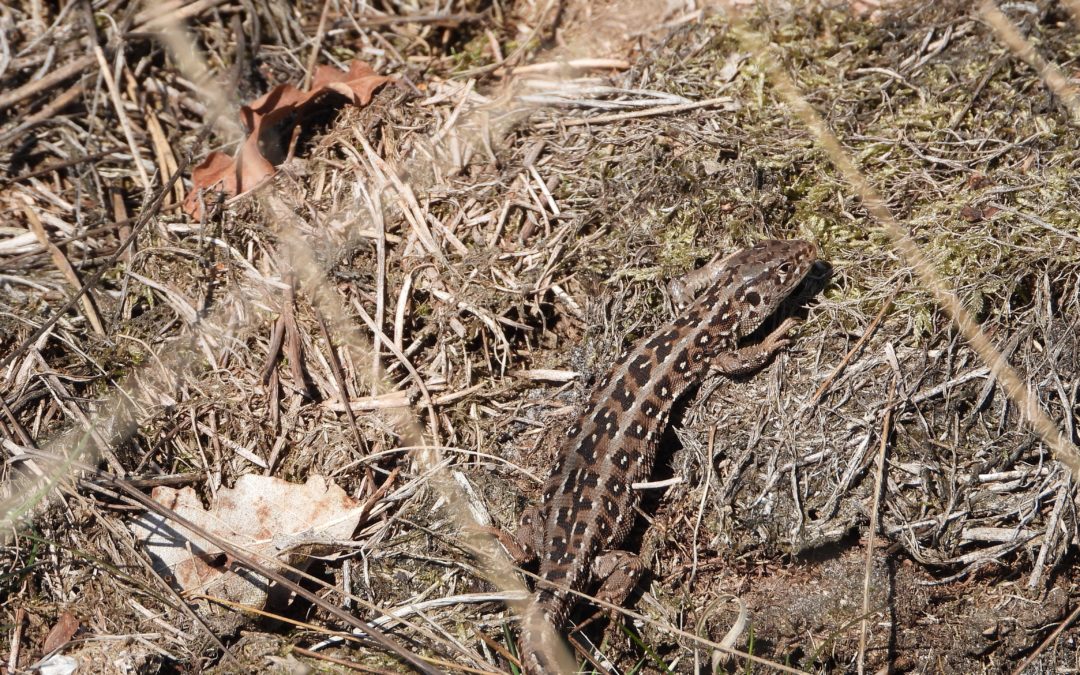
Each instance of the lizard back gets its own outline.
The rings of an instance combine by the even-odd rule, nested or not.
[[[580,589],[589,581],[591,561],[599,552],[619,547],[633,526],[637,494],[630,485],[648,479],[652,471],[658,440],[666,425],[674,402],[702,378],[713,357],[738,349],[739,340],[753,332],[806,275],[818,255],[813,244],[798,240],[769,240],[735,254],[718,265],[711,284],[681,316],[625,350],[593,390],[581,419],[567,430],[564,443],[545,485],[535,524],[523,518],[522,525],[532,527],[537,539],[530,544],[540,557],[540,578],[547,583],[539,585],[534,605],[557,627],[564,623],[573,604],[566,588]],[[538,664],[528,672],[549,672]]]

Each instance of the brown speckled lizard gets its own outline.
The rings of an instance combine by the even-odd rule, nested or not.
[[[790,318],[758,344],[740,347],[738,342],[758,328],[806,275],[818,256],[815,245],[801,240],[769,240],[712,264],[696,283],[707,288],[673,324],[665,325],[621,354],[613,368],[599,381],[580,420],[568,429],[566,439],[543,490],[541,503],[524,511],[516,538],[520,559],[540,558],[538,589],[523,617],[521,652],[526,673],[536,675],[562,672],[557,655],[566,651],[550,627],[561,630],[575,601],[567,589],[586,590],[592,580],[600,584],[595,597],[619,605],[643,571],[638,557],[618,549],[631,529],[638,496],[631,486],[650,477],[658,443],[674,403],[711,368],[731,377],[758,369],[776,352],[790,343],[785,334],[795,324]]]

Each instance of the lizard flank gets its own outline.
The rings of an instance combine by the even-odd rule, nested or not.
[[[650,478],[658,443],[675,402],[712,368],[728,376],[748,373],[761,367],[774,353],[789,343],[784,334],[795,324],[790,319],[757,344],[741,347],[738,342],[756,329],[804,278],[818,256],[815,245],[801,240],[769,240],[720,261],[708,273],[709,285],[674,323],[666,325],[622,353],[614,366],[597,384],[580,419],[571,426],[543,490],[541,503],[525,511],[516,538],[525,559],[538,556],[540,584],[523,618],[521,649],[526,672],[532,675],[562,672],[554,655],[566,650],[550,627],[561,630],[575,602],[566,589],[585,590],[593,579],[599,583],[596,597],[618,605],[639,578],[643,565],[635,555],[618,549],[631,529],[638,496],[630,485]]]

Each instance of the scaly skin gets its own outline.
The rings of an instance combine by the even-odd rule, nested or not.
[[[816,246],[806,241],[764,241],[719,262],[707,273],[708,287],[679,319],[637,342],[598,383],[579,422],[572,425],[543,491],[542,503],[524,513],[517,538],[524,552],[540,556],[540,583],[524,617],[521,646],[526,674],[535,675],[563,672],[556,655],[566,649],[542,622],[561,630],[573,606],[574,596],[565,589],[585,590],[593,579],[602,582],[596,596],[618,605],[640,575],[641,564],[633,554],[617,550],[631,530],[638,496],[630,485],[650,478],[658,443],[675,402],[702,378],[709,367],[730,376],[752,372],[788,343],[784,335],[793,322],[787,322],[757,345],[739,348],[739,340],[753,332],[803,279],[817,258]]]

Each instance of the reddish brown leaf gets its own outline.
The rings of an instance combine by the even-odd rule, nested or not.
[[[209,154],[205,160],[192,170],[192,179],[195,189],[187,194],[184,207],[185,211],[197,219],[201,210],[199,196],[196,191],[200,188],[212,188],[228,194],[236,194],[237,179],[234,160],[222,152],[214,151]]]
[[[1027,174],[1037,157],[1036,152],[1030,152],[1021,163],[1020,170],[1021,174]]]
[[[367,64],[354,60],[351,64],[349,71],[343,72],[335,68],[327,66],[320,66],[316,71],[313,89],[317,90],[324,87],[351,99],[354,105],[363,106],[369,103],[376,89],[390,79],[376,74]]]
[[[249,190],[275,173],[276,167],[286,159],[289,143],[295,129],[315,113],[339,104],[341,99],[358,106],[367,105],[377,89],[392,78],[377,75],[365,62],[353,61],[346,72],[330,66],[317,67],[311,90],[305,92],[290,84],[279,85],[248,105],[241,106],[240,117],[249,134],[235,159],[220,153],[211,153],[192,173],[193,188],[185,201],[184,210],[195,219],[202,215],[198,191],[211,189],[233,196]]]
[[[986,186],[990,181],[986,176],[979,172],[975,172],[968,177],[966,184],[969,189],[979,189]]]
[[[57,622],[49,632],[43,644],[42,649],[42,654],[48,654],[69,642],[77,631],[79,627],[79,622],[77,618],[69,612],[65,611],[59,617]]]
[[[966,222],[977,222],[983,220],[983,212],[980,207],[969,204],[961,208],[960,215]]]
[[[992,218],[996,214],[1001,210],[992,206],[981,207],[969,204],[963,207],[960,212],[960,217],[969,222],[978,222]]]

